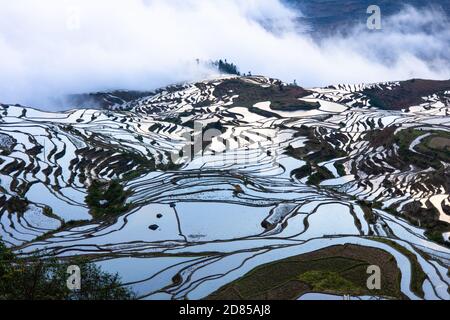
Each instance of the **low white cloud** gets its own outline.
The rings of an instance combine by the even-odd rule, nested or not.
[[[362,26],[356,26],[344,36],[337,33],[324,39],[312,39],[295,23],[299,13],[287,8],[278,0],[213,0],[41,0],[19,0],[2,3],[0,10],[0,102],[19,103],[41,107],[47,107],[51,99],[63,94],[113,89],[151,89],[176,82],[197,80],[208,75],[211,70],[194,63],[197,58],[204,60],[225,58],[236,63],[242,70],[280,78],[287,82],[295,80],[303,86],[320,86],[336,83],[370,82],[418,77],[439,79],[450,78],[449,54],[450,30],[447,18],[436,11],[419,11],[407,7],[401,14],[383,20],[383,31],[371,31]]]

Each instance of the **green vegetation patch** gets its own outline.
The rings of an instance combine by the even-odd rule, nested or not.
[[[346,245],[344,246],[335,246],[273,262],[258,267],[231,283],[224,286],[206,298],[219,300],[228,299],[295,299],[307,292],[320,292],[333,294],[372,295],[403,298],[400,289],[400,273],[393,257],[388,253],[379,249],[354,245]],[[381,290],[370,291],[367,287],[367,280],[369,276],[366,271],[369,265],[379,265],[382,272]]]
[[[318,185],[323,181],[325,180],[334,178],[334,176],[327,168],[323,167],[317,167],[315,173],[309,176],[307,183],[307,184],[314,185]]]
[[[402,130],[397,133],[395,137],[395,140],[398,145],[400,149],[409,149],[410,146],[413,141],[417,138],[427,133],[427,131],[420,130],[412,128],[407,128],[409,129]]]
[[[334,166],[336,169],[338,174],[342,177],[342,176],[346,176],[346,172],[345,168],[343,164],[338,162],[336,162],[335,161]]]
[[[408,129],[402,130],[395,135],[395,141],[399,148],[398,153],[400,158],[404,163],[408,164],[412,164],[422,169],[426,169],[431,167],[437,169],[439,169],[443,166],[439,160],[449,161],[450,157],[446,158],[445,153],[440,156],[440,152],[438,152],[431,150],[427,147],[427,143],[428,139],[426,138],[415,148],[416,152],[410,150],[411,143],[416,139],[428,133],[429,132],[417,129],[410,128]]]
[[[110,274],[103,271],[94,264],[82,259],[77,259],[70,261],[63,261],[55,259],[41,259],[36,256],[33,256],[26,259],[20,259],[0,241],[0,300],[127,300],[135,298],[134,293],[122,285],[121,281],[118,275]],[[76,265],[80,268],[81,274],[81,289],[77,291],[68,290],[67,283],[68,276],[67,269],[69,265]]]
[[[348,280],[338,273],[336,272],[325,271],[319,270],[320,271],[315,270],[313,271],[309,271],[299,276],[299,280],[308,284],[314,291],[319,292],[325,292],[329,291],[338,292],[346,294],[356,294],[361,290],[354,283]]]
[[[117,180],[113,180],[109,182],[105,182],[94,180],[88,188],[88,194],[85,200],[90,209],[90,211],[94,218],[101,218],[107,216],[117,216],[127,211],[132,207],[126,201],[131,192],[124,189],[122,185]]]
[[[431,135],[423,139],[420,144],[415,147],[417,151],[430,157],[436,158],[441,161],[448,163],[450,163],[450,133],[445,131],[433,131]]]

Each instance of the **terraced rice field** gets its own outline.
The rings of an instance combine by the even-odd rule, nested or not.
[[[371,89],[389,91],[402,83],[387,83],[354,86],[346,85],[300,90],[265,77],[219,78],[218,79],[172,87],[150,96],[111,106],[107,110],[79,109],[57,113],[45,112],[21,106],[1,105],[0,110],[0,232],[3,241],[21,255],[35,254],[60,257],[87,256],[108,271],[120,274],[125,285],[130,286],[141,299],[202,299],[222,293],[231,286],[237,287],[254,272],[288,259],[307,261],[319,251],[331,259],[352,259],[348,266],[372,264],[377,254],[385,259],[390,287],[382,292],[369,292],[361,287],[361,275],[323,267],[309,271],[338,273],[353,295],[417,299],[450,299],[449,284],[450,249],[448,241],[450,218],[448,137],[450,122],[450,91],[424,96],[423,103],[399,110],[382,110],[371,105],[371,100],[364,92]],[[305,272],[293,275],[297,285],[286,298],[294,299],[318,290],[330,294],[345,294],[341,288],[324,288],[308,282],[308,267],[303,267]],[[281,297],[273,290],[282,282],[268,283],[269,297]],[[437,157],[423,152],[428,148],[442,148]],[[272,109],[269,92],[277,95],[277,107]],[[293,99],[302,103],[300,108],[287,108]],[[245,295],[261,297],[260,287]],[[92,185],[97,182],[103,187],[95,191]],[[85,199],[90,193],[93,200],[88,204]],[[117,187],[108,189],[113,180]],[[264,284],[264,275],[257,280]]]

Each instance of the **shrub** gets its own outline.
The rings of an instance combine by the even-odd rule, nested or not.
[[[0,241],[0,300],[129,300],[135,297],[133,292],[122,286],[119,276],[117,274],[113,275],[103,271],[96,265],[85,260],[79,259],[64,262],[56,259],[40,259],[36,256],[25,259],[20,259]],[[70,265],[79,265],[81,272],[81,289],[77,291],[68,290],[67,283],[68,276],[67,267]]]
[[[109,182],[101,182],[97,180],[93,181],[88,189],[88,194],[85,200],[89,207],[94,218],[100,218],[106,215],[118,215],[130,210],[130,204],[126,204],[126,198],[130,195],[129,191],[124,190],[123,186],[116,180],[113,180]]]

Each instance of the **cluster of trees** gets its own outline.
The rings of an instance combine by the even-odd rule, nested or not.
[[[225,74],[229,74],[241,76],[241,75],[246,76],[251,76],[252,74],[250,70],[248,73],[242,73],[240,72],[238,67],[233,63],[228,62],[227,59],[221,60],[223,59],[218,59],[220,60],[213,61],[209,63],[214,67],[217,68],[218,71]],[[200,63],[200,59],[197,59],[197,62]]]
[[[110,274],[101,270],[98,266],[83,259],[77,259],[74,261],[63,261],[55,259],[41,259],[36,256],[24,258],[19,258],[8,248],[2,243],[0,238],[0,300],[127,300],[135,298],[133,292],[122,286],[119,276]],[[80,269],[81,286],[80,290],[71,290],[67,285],[67,281],[70,275],[67,272],[69,265],[77,265]]]
[[[109,182],[102,182],[95,179],[88,188],[88,194],[85,199],[90,209],[90,211],[94,218],[101,218],[107,215],[111,215],[115,216],[124,213],[130,209],[130,205],[125,202],[130,193],[123,188],[123,187],[116,179]]]
[[[224,60],[220,59],[220,60],[212,62],[212,65],[218,69],[221,73],[230,74],[241,75],[241,73],[239,71],[237,66],[233,63],[229,63],[226,59]]]
[[[250,70],[246,73],[241,73],[238,68],[236,64],[227,61],[227,59],[218,59],[220,60],[206,62],[206,64],[211,66],[215,68],[220,72],[226,74],[242,76],[252,76],[252,72]],[[196,59],[197,64],[199,64],[203,63],[200,59]]]
[[[240,72],[238,66],[233,63],[228,62],[227,59],[221,60],[223,59],[221,59],[211,62],[211,65],[219,70],[219,72],[226,74],[229,74],[241,76],[252,76],[252,72],[250,71],[247,73],[242,73]],[[293,81],[293,82],[288,85],[290,86],[297,87],[298,85],[296,80]],[[197,59],[197,63],[201,63],[199,59]]]

